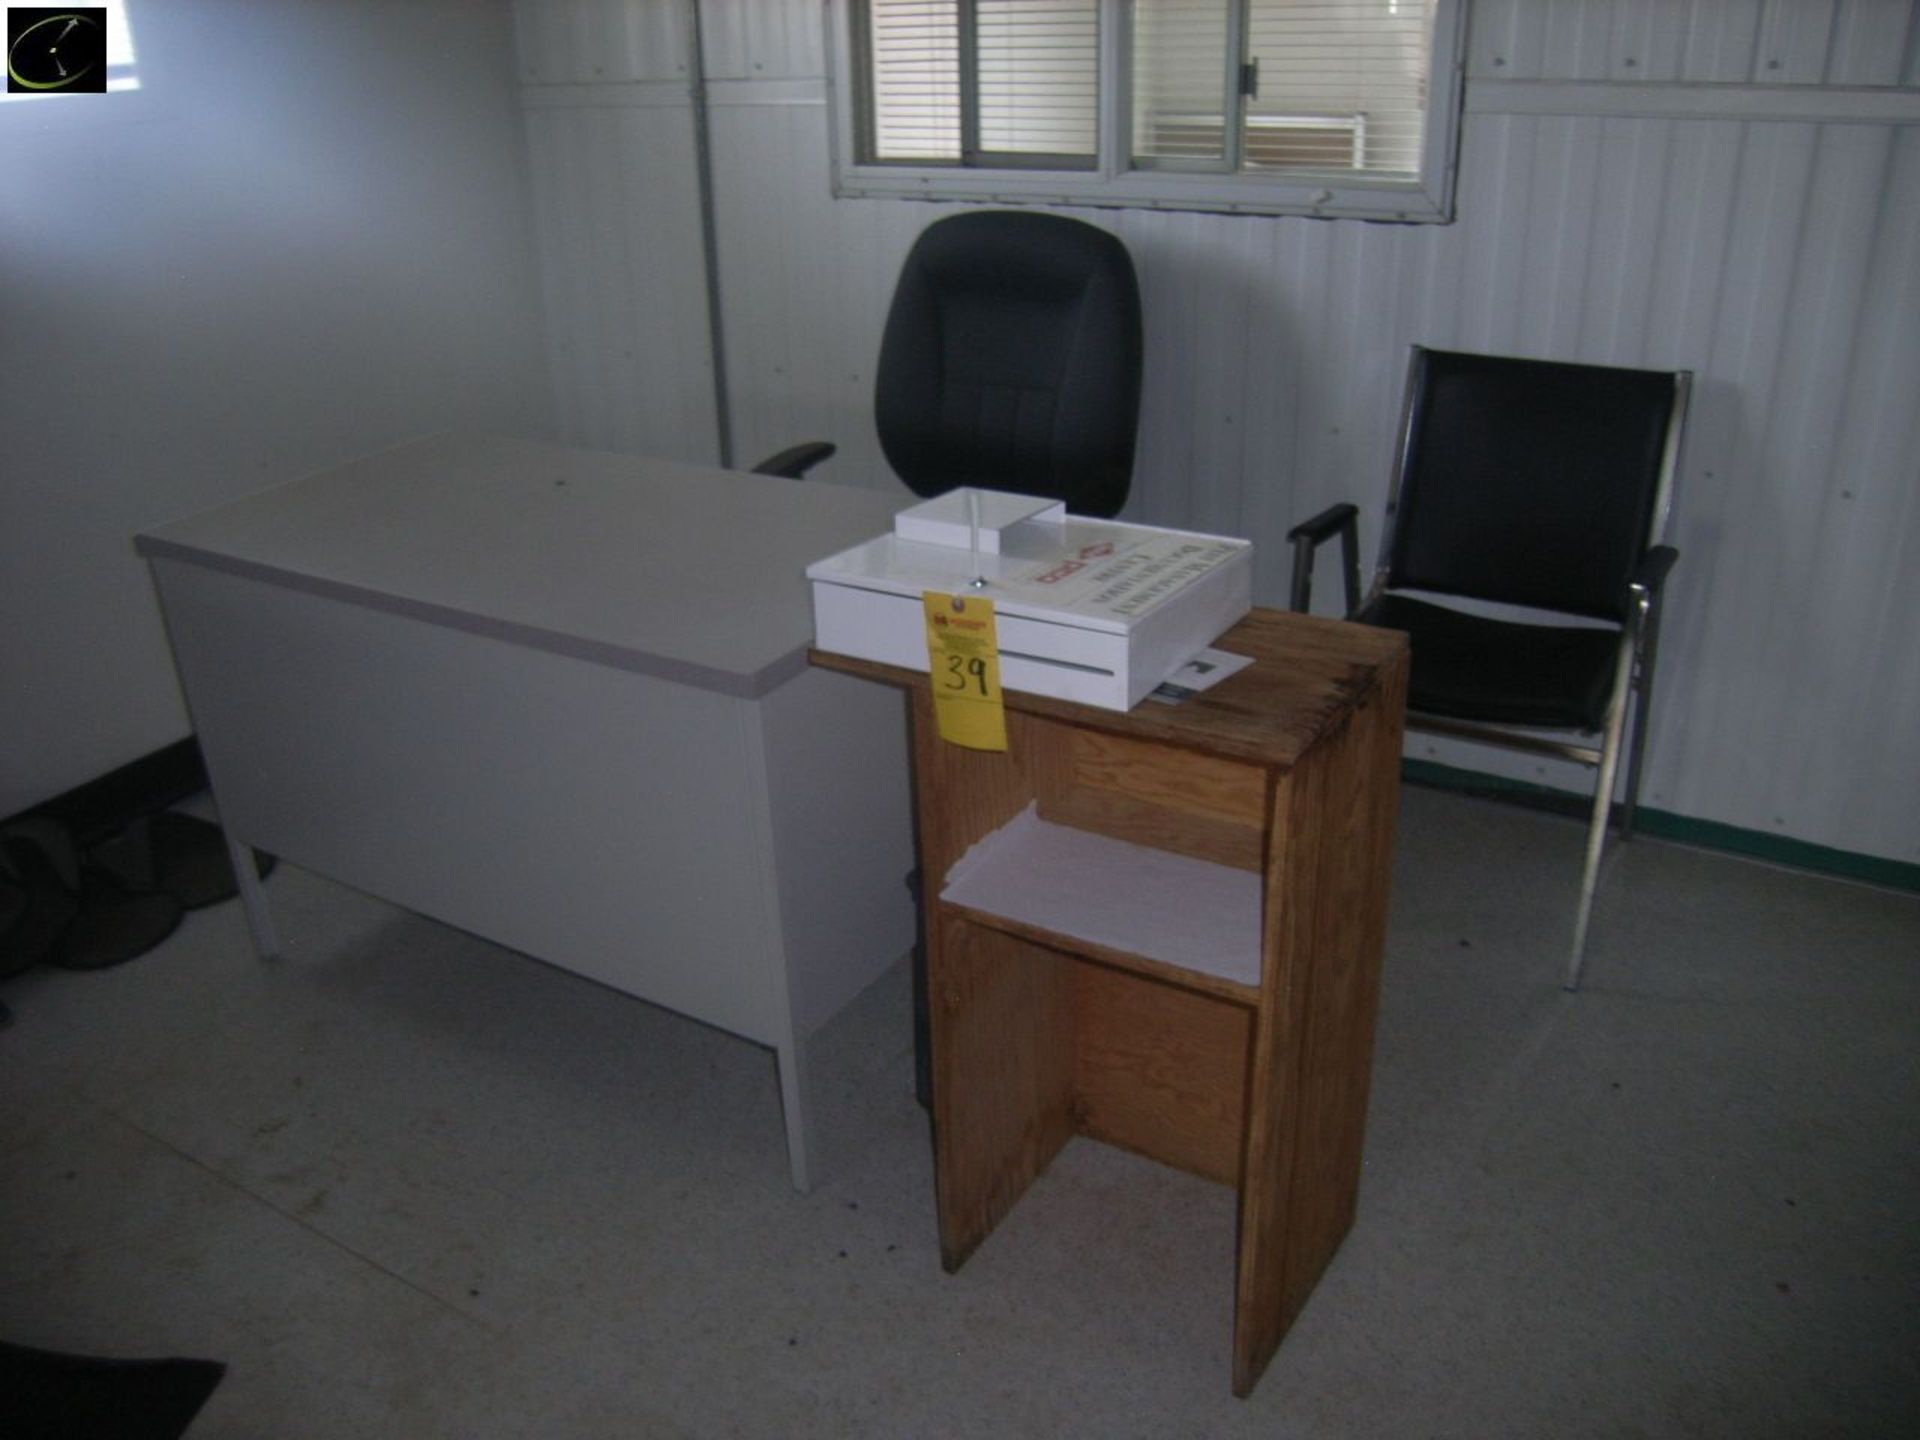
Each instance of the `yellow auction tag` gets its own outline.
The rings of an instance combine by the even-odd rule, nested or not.
[[[932,687],[939,734],[946,741],[974,749],[1004,751],[1007,746],[993,601],[983,597],[954,595],[928,591],[923,596]]]

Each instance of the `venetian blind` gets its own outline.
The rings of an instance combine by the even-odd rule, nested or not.
[[[1097,149],[1098,91],[1098,0],[977,0],[980,150],[988,154],[1075,156],[1091,160]]]
[[[871,115],[871,159],[878,161],[958,161],[961,153],[961,110],[960,53],[957,0],[872,0],[868,6],[867,65]]]
[[[1016,164],[1041,158],[1070,166],[1093,163],[1097,145],[1100,0],[868,0],[865,7],[867,84],[871,102],[868,145],[871,162]]]

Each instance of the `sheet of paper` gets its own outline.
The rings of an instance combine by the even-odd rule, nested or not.
[[[1211,687],[1252,663],[1252,658],[1209,648],[1201,651],[1150,692],[1147,698],[1168,704],[1177,704]]]

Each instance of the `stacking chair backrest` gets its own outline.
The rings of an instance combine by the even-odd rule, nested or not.
[[[1625,623],[1630,575],[1664,520],[1672,469],[1675,407],[1684,404],[1684,378],[1673,373],[1467,354],[1414,347],[1403,419],[1401,462],[1387,518],[1382,577],[1387,588],[1424,590]]]

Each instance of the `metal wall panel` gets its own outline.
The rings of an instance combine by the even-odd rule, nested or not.
[[[1552,0],[1474,0],[1469,74],[1482,79],[1716,83],[1768,85],[1915,85],[1915,15],[1912,0]]]
[[[725,304],[725,341],[735,454],[744,465],[800,439],[830,439],[840,447],[832,473],[840,481],[899,489],[881,457],[872,419],[874,360],[894,274],[914,236],[938,211],[933,207],[895,202],[835,202],[827,191],[828,141],[821,101],[757,103],[749,91],[717,92],[711,112],[718,249]]]
[[[1909,92],[1886,119],[1884,90],[1859,123],[1819,123],[1776,107],[1783,91],[1831,98],[1841,121],[1870,86],[1914,85],[1920,6],[1905,0],[1475,0],[1457,224],[1434,226],[1131,211],[1072,211],[1123,236],[1142,276],[1149,358],[1132,517],[1248,535],[1256,541],[1258,599],[1284,604],[1288,525],[1337,498],[1361,503],[1371,555],[1409,342],[1695,371],[1698,385],[1671,534],[1684,556],[1674,575],[1645,799],[1663,810],[1897,860],[1920,861],[1920,654],[1907,637],[1920,589],[1920,106]],[[709,1],[703,17],[716,86],[711,110],[719,261],[736,455],[744,462],[802,437],[836,440],[833,479],[892,487],[871,428],[872,366],[893,277],[911,239],[945,207],[830,196],[824,95],[802,57],[776,82],[756,82],[753,57],[799,56],[794,38],[819,23],[819,0]],[[606,317],[577,298],[555,326],[568,417],[609,404],[578,345]],[[1411,753],[1577,788],[1581,772],[1418,738]],[[673,293],[637,286],[617,305],[682,305],[698,266],[679,237]],[[648,172],[635,186],[655,206],[688,206],[688,184]],[[656,347],[689,342],[652,312],[618,327]],[[602,254],[572,231],[562,277]],[[583,175],[542,216],[592,196]],[[1700,114],[1637,105],[1679,92]]]
[[[817,78],[825,73],[824,22],[819,3],[770,3],[766,0],[703,0],[700,7],[707,78],[715,80]]]
[[[574,91],[527,91],[525,108],[556,414],[561,439],[586,446],[712,463],[718,448],[691,108],[682,86],[666,93],[614,86],[607,104]]]
[[[686,0],[514,0],[521,79],[535,84],[581,84],[683,79],[692,73],[691,13]]]
[[[561,439],[587,446],[712,463],[719,454],[701,223],[691,67],[691,9],[675,0],[522,0],[516,7],[521,84],[556,418]]]

